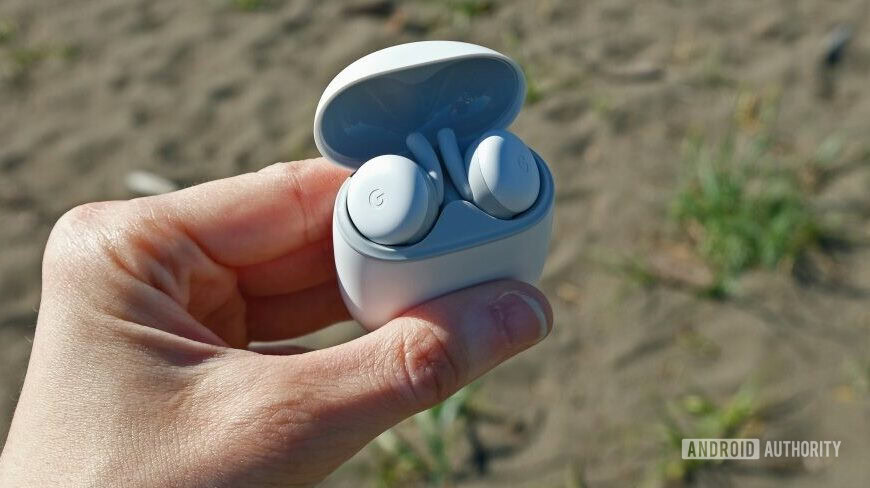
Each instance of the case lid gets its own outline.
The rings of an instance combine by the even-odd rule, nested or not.
[[[424,41],[393,46],[370,54],[354,62],[339,73],[328,85],[319,102],[314,119],[314,138],[319,151],[333,162],[355,169],[373,157],[386,154],[409,155],[404,139],[412,132],[420,132],[435,145],[437,130],[446,127],[453,128],[462,150],[487,130],[507,128],[521,109],[525,95],[525,80],[521,69],[513,60],[497,52],[478,45],[451,41]]]

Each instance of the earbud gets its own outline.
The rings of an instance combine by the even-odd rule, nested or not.
[[[434,223],[440,204],[435,186],[429,176],[419,165],[407,158],[396,155],[382,155],[369,160],[352,176],[347,195],[347,206],[350,218],[359,232],[374,242],[386,245],[410,244],[422,239]]]
[[[348,211],[351,219],[359,232],[374,242],[386,245],[402,245],[413,244],[424,237],[435,222],[444,195],[444,182],[440,164],[433,148],[422,134],[412,133],[406,139],[407,146],[419,163],[398,155],[378,156],[366,162],[352,177],[347,196]]]
[[[508,219],[530,208],[537,199],[540,188],[540,177],[536,162],[529,148],[517,137],[511,133],[503,130],[494,130],[485,133],[467,149],[463,165],[454,133],[450,128],[440,129],[438,136],[439,147],[445,165],[457,191],[466,199],[474,202],[480,209],[497,218]]]

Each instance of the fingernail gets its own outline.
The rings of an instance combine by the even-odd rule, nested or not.
[[[511,336],[511,340],[518,344],[526,344],[538,342],[549,334],[549,327],[544,307],[537,299],[518,291],[509,291],[499,296],[491,305],[493,312],[502,323]]]

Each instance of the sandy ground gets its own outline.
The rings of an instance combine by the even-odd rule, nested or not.
[[[870,480],[870,362],[870,196],[867,135],[870,131],[870,36],[862,1],[690,1],[496,2],[488,12],[469,18],[439,2],[411,2],[394,8],[354,9],[341,2],[275,1],[249,12],[229,2],[4,0],[0,5],[0,304],[0,438],[4,438],[26,367],[39,299],[41,253],[51,225],[67,209],[86,201],[131,198],[123,177],[132,170],[148,170],[185,186],[260,168],[272,162],[316,155],[311,133],[314,109],[322,89],[341,68],[368,51],[411,40],[445,38],[480,43],[509,54],[524,64],[536,92],[512,128],[548,161],[558,185],[555,237],[542,285],[554,303],[557,326],[548,340],[483,379],[478,400],[509,420],[513,434],[493,426],[481,439],[490,460],[487,473],[463,476],[463,486],[628,486],[664,483],[660,467],[669,449],[659,431],[669,405],[694,392],[723,403],[745,385],[754,385],[762,409],[748,432],[765,439],[831,439],[843,441],[839,459],[726,464],[702,471],[694,481],[701,486],[858,486]],[[800,165],[833,133],[844,141],[841,171],[812,197],[815,204],[834,215],[861,242],[823,254],[824,277],[798,280],[789,265],[744,275],[737,298],[714,302],[673,283],[645,285],[613,269],[613,262],[636,260],[691,274],[699,267],[678,227],[668,217],[668,207],[681,182],[681,146],[689,133],[721,135],[730,123],[739,94],[778,92],[781,102],[777,131],[784,159]],[[816,70],[824,39],[838,23],[850,23],[856,34],[838,71],[834,94],[820,99]],[[369,452],[365,451],[326,482],[326,486],[356,486],[373,475]],[[349,324],[311,341],[325,344],[356,332]]]

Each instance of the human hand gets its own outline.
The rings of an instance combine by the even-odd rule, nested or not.
[[[28,373],[0,463],[0,486],[170,486],[174,487],[307,486],[316,484],[381,432],[414,413],[434,405],[497,364],[541,340],[552,326],[552,313],[544,295],[529,285],[504,280],[458,291],[415,308],[381,328],[347,343],[317,351],[249,349],[251,341],[272,341],[300,336],[349,317],[337,289],[331,246],[331,213],[336,192],[349,173],[322,160],[273,165],[259,172],[207,183],[169,194],[126,201],[85,204],[65,214],[53,229],[44,255],[42,297]]]

